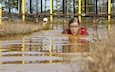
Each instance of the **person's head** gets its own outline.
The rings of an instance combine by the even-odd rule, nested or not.
[[[80,27],[80,23],[78,19],[79,18],[71,18],[69,22],[69,25],[68,26],[72,35],[77,35]]]

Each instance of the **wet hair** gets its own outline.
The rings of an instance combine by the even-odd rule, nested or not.
[[[76,22],[78,22],[78,25],[80,25],[79,19],[78,18],[74,18],[74,17],[70,19],[69,22],[68,27],[70,27],[70,24]]]

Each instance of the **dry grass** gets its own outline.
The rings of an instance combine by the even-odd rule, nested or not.
[[[104,33],[103,35],[102,33],[101,37],[101,41],[100,39],[95,41],[95,42],[90,43],[90,50],[91,56],[89,58],[90,61],[86,63],[82,64],[81,68],[81,72],[115,72],[115,52],[114,54],[115,50],[115,34],[114,30],[112,31],[108,31],[110,32],[106,34],[106,38]]]
[[[2,25],[2,29],[0,31],[0,36],[2,37],[3,36],[7,36],[18,35],[22,35],[29,34],[33,32],[38,31],[42,29],[39,24],[34,24],[30,22],[23,22],[18,20],[14,21],[13,19],[13,21],[9,23],[8,21],[3,21]]]

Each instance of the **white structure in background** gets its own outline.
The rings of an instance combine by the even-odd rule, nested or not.
[[[43,18],[43,21],[46,22],[48,21],[48,18]]]

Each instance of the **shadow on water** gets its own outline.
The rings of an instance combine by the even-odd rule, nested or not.
[[[63,26],[59,25],[55,25],[57,26],[54,26],[53,30],[45,30],[34,33],[28,36],[24,36],[24,37],[20,39],[10,40],[4,40],[0,42],[0,64],[40,64],[57,63],[69,63],[78,61],[82,60],[86,61],[88,56],[90,55],[90,51],[88,43],[89,41],[85,39],[85,38],[78,35],[79,36],[74,36],[62,34],[61,33],[63,30]],[[91,30],[90,28],[89,30]],[[92,31],[91,33],[93,33]]]

